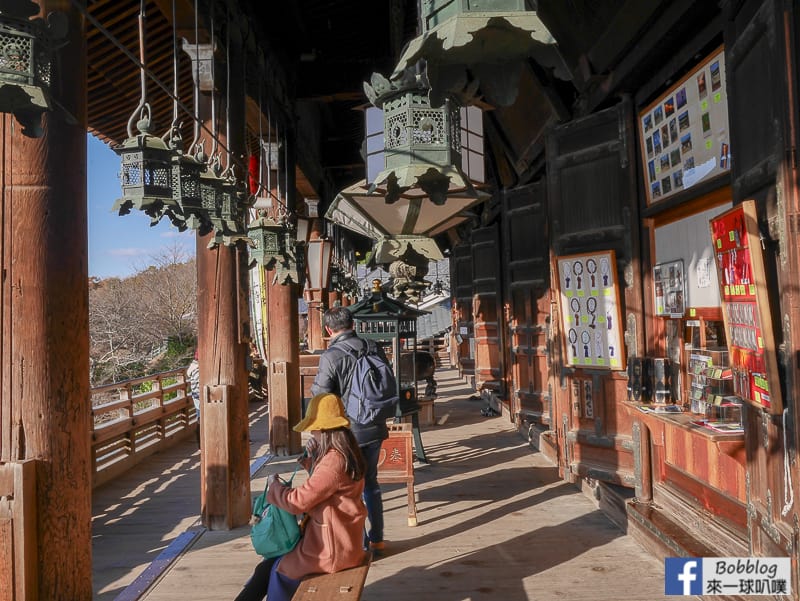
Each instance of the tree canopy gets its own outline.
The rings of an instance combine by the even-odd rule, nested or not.
[[[177,245],[163,250],[151,257],[151,264],[138,270],[133,276],[122,278],[93,279],[89,282],[90,368],[91,385],[94,386],[172,369],[188,364],[193,354],[197,339],[196,292],[196,261]]]

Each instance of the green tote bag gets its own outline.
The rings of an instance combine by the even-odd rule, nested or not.
[[[264,491],[254,502],[253,513],[254,522],[250,535],[255,552],[265,558],[271,558],[283,555],[292,550],[299,541],[301,533],[296,516],[278,507],[267,502],[267,486]],[[286,484],[290,485],[298,468],[294,472]]]

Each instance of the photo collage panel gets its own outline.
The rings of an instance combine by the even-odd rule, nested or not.
[[[648,203],[657,202],[672,194],[689,188],[696,183],[729,169],[730,163],[729,129],[724,67],[724,50],[720,49],[689,75],[640,115],[639,127],[641,139]]]

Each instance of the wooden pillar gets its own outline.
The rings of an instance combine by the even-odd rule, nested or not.
[[[295,284],[284,285],[275,281],[273,269],[266,272],[268,317],[267,321],[269,397],[269,439],[271,452],[279,455],[299,453],[302,448],[300,435],[291,428],[300,421],[302,392],[300,382],[298,305],[299,287]],[[272,178],[273,182],[281,181],[280,190],[286,192],[283,199],[289,211],[295,210],[294,143],[290,134],[283,141],[286,151],[281,153],[279,169]]]
[[[246,260],[246,253],[240,241],[236,246],[221,245],[209,250],[210,235],[198,238],[196,251],[198,308],[198,337],[201,397],[201,511],[203,524],[210,529],[231,529],[248,523],[251,511],[249,466],[247,342],[249,335],[249,316],[247,309],[248,279],[242,276],[240,261]],[[233,151],[233,163],[244,154],[244,100],[239,82],[243,76],[241,60],[232,57],[228,62],[231,72],[230,131],[219,132],[220,143]],[[201,117],[212,131],[210,119],[210,99],[205,97],[201,103]],[[226,120],[226,108],[218,92],[217,110],[223,124]],[[236,170],[237,177],[244,178],[247,172],[240,165]],[[213,148],[212,140],[206,140],[205,148]],[[223,165],[227,164],[223,148]]]
[[[340,292],[336,290],[330,290],[327,294],[327,307],[341,306],[345,306],[344,295]]]
[[[308,317],[308,350],[312,352],[320,352],[326,349],[324,338],[325,334],[323,326],[323,314],[326,308],[323,298],[324,291],[320,290],[309,290],[307,293]]]
[[[327,290],[309,288],[306,292],[306,297],[308,308],[308,351],[318,353],[324,351],[326,347],[324,339],[326,333],[324,330],[322,317],[326,308],[325,301],[328,295]],[[311,221],[311,229],[309,241],[320,240],[322,233],[322,219],[316,218]]]
[[[2,368],[0,379],[0,462],[15,464],[35,459],[35,482],[28,508],[33,510],[36,524],[25,522],[24,545],[35,545],[39,561],[25,569],[34,571],[23,594],[11,598],[88,600],[92,598],[91,523],[92,466],[91,462],[88,309],[88,264],[86,175],[86,50],[82,16],[67,1],[41,0],[42,14],[59,11],[68,18],[67,40],[57,53],[51,90],[59,108],[42,116],[43,136],[37,139],[23,137],[19,121],[8,115],[2,116],[2,195],[0,211],[2,238],[2,315],[0,337]],[[0,531],[0,574],[14,572],[18,584],[23,558],[15,558],[4,526]]]

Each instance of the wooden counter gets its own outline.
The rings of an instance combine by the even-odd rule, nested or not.
[[[659,413],[643,411],[638,407],[642,404],[623,402],[633,420],[646,427],[649,433],[653,485],[664,484],[676,489],[714,514],[722,515],[737,523],[744,521],[743,507],[746,502],[745,479],[746,456],[744,434],[719,432],[691,422],[699,420],[698,416],[687,412],[679,413]]]

